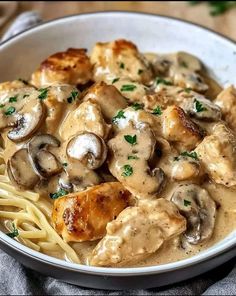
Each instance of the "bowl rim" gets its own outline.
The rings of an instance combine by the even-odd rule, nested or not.
[[[226,238],[226,241],[219,245],[212,246],[211,248],[203,251],[193,257],[170,263],[153,266],[137,267],[112,268],[108,267],[97,267],[68,262],[36,251],[10,238],[0,230],[0,242],[6,246],[6,247],[11,249],[35,260],[63,269],[88,274],[108,276],[139,276],[143,275],[164,273],[181,269],[209,260],[222,254],[228,251],[236,246],[236,238]],[[29,33],[33,33],[39,29],[55,23],[55,24],[75,18],[95,17],[98,15],[102,15],[105,17],[115,15],[121,15],[142,16],[150,18],[157,18],[167,20],[178,23],[182,23],[183,25],[193,27],[196,29],[200,29],[222,40],[227,44],[236,48],[236,41],[201,25],[174,17],[148,13],[138,12],[120,11],[93,12],[69,15],[50,20],[34,26],[20,33],[19,33],[0,43],[0,55],[2,50],[7,45],[25,36]]]

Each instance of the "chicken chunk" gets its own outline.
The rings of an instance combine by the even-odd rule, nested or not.
[[[143,55],[139,52],[137,47],[132,42],[121,39],[106,43],[97,43],[93,49],[91,53],[91,61],[94,65],[94,79],[97,81],[104,81],[110,83],[116,78],[124,78],[146,84],[151,80],[153,76],[152,69],[149,63]]]
[[[126,100],[116,88],[116,87],[112,85],[108,85],[103,82],[102,82],[94,84],[92,87],[91,86],[85,94],[83,98],[83,102],[89,100],[97,102],[100,106],[103,114],[105,118],[110,122],[113,117],[118,111],[127,107],[127,102]]]
[[[191,150],[196,147],[202,138],[202,133],[199,128],[185,113],[180,107],[176,106],[170,106],[163,112],[162,117],[163,137],[172,142],[175,143],[178,148],[184,150]]]
[[[236,138],[232,131],[222,123],[218,123],[214,126],[212,135],[205,137],[203,141],[199,144],[195,150],[198,156],[202,162],[211,179],[218,184],[224,185],[228,187],[235,186],[236,184]]]
[[[110,126],[105,123],[101,110],[100,106],[98,103],[88,100],[79,105],[74,111],[70,112],[64,120],[60,128],[60,135],[63,140],[67,140],[78,133],[86,131],[91,132],[99,136],[104,139],[107,138],[108,134],[110,130]]]
[[[236,131],[236,89],[235,87],[231,85],[231,86],[223,90],[217,97],[215,101],[215,105],[216,104],[220,107],[223,114],[224,118],[232,129],[235,131]]]
[[[38,87],[46,86],[51,84],[55,82],[63,83],[75,85],[80,84],[85,84],[92,79],[92,66],[90,62],[89,58],[86,54],[86,49],[81,49],[70,48],[64,52],[59,52],[49,56],[46,60],[42,62],[38,70],[33,73],[31,79],[32,84]]]
[[[165,241],[177,236],[185,231],[186,227],[186,221],[184,217],[180,215],[175,205],[169,201],[161,198],[161,199],[149,201],[143,201],[139,206],[129,207],[122,211],[117,218],[117,219],[107,224],[107,234],[98,244],[93,251],[90,263],[91,265],[100,266],[112,266],[135,263],[140,260],[157,251]]]
[[[108,142],[111,154],[111,156],[108,162],[109,168],[113,176],[114,176],[131,192],[139,199],[155,197],[162,188],[165,178],[164,172],[160,168],[156,167],[155,169],[151,170],[148,163],[153,157],[154,155],[156,144],[156,139],[148,124],[142,123],[136,126],[131,123],[124,129],[119,131],[115,137]]]
[[[91,241],[102,238],[106,232],[106,224],[116,218],[121,211],[131,204],[131,195],[119,182],[112,182],[110,183],[106,183],[94,186],[85,191],[70,194],[55,200],[53,209],[52,218],[56,231],[62,236],[64,240],[68,242],[71,241],[78,242],[87,241]]]

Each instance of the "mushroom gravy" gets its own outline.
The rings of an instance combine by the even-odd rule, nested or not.
[[[106,43],[97,43],[88,57],[83,49],[70,49],[65,52],[55,54],[46,59],[34,73],[29,81],[14,81],[0,84],[0,128],[3,145],[1,155],[6,166],[5,173],[14,187],[21,191],[30,190],[39,194],[39,201],[35,203],[44,214],[61,238],[77,252],[81,263],[99,266],[148,266],[177,261],[195,255],[220,241],[236,228],[236,146],[234,105],[236,101],[236,91],[233,86],[224,90],[209,76],[199,60],[188,53],[180,52],[173,54],[141,54],[133,43],[122,39]],[[39,246],[39,250],[50,255],[70,260],[64,250],[40,248],[43,239],[37,238],[32,241]],[[12,220],[0,218],[6,229]]]

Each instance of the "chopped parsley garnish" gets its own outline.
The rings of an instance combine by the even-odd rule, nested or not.
[[[5,106],[5,104],[0,104],[0,108],[4,108]]]
[[[48,92],[49,89],[47,88],[43,88],[39,89],[40,94],[38,95],[38,99],[43,100],[47,98]]]
[[[138,75],[141,75],[143,72],[143,70],[141,69],[138,70]]]
[[[134,136],[128,135],[124,135],[124,139],[129,143],[132,145],[136,145],[137,143],[137,137],[135,134]]]
[[[69,192],[61,188],[56,192],[54,193],[50,193],[50,198],[55,199],[56,199],[69,193]]]
[[[30,84],[27,82],[29,81],[24,80],[26,79],[19,78],[18,81],[22,82],[26,85]]]
[[[142,109],[143,109],[144,105],[143,107],[143,104],[135,103],[130,106],[136,111]]]
[[[181,61],[180,64],[181,67],[188,68],[188,64],[184,61]]]
[[[158,106],[154,109],[153,110],[152,114],[157,115],[161,115],[162,113],[161,107],[159,106]]]
[[[198,160],[198,156],[196,152],[195,151],[191,152],[185,151],[180,154],[182,156],[193,158],[193,159]],[[179,160],[179,157],[174,157],[174,160],[177,161]]]
[[[23,94],[23,98],[29,97],[29,94],[25,94],[24,96]]]
[[[125,111],[121,110],[119,111],[118,111],[117,115],[112,118],[112,121],[113,123],[117,123],[118,119],[125,118],[127,117],[124,116],[124,112]]]
[[[236,5],[235,1],[206,1],[210,8],[210,15],[213,16],[217,16],[222,14],[235,7],[236,9]],[[192,5],[195,5],[200,3],[205,2],[205,1],[190,1],[191,6]]]
[[[18,236],[19,234],[19,232],[17,228],[16,228],[14,223],[12,223],[13,231],[12,231],[8,233],[5,234],[11,238],[14,238]]]
[[[9,99],[9,103],[17,102],[17,96],[13,96],[15,97],[10,97]]]
[[[197,113],[204,111],[208,110],[206,109],[208,108],[203,107],[202,103],[200,102],[196,99],[194,99],[194,108]]]
[[[123,69],[125,68],[125,65],[122,61],[120,64],[120,68]]]
[[[169,85],[173,85],[172,82],[169,81],[159,77],[157,77],[155,81],[157,86],[159,84]]]
[[[190,88],[184,88],[184,92],[189,93],[193,90]]]
[[[186,207],[191,205],[191,201],[189,201],[184,199],[184,206],[186,206]]]
[[[131,176],[133,173],[133,168],[129,165],[124,165],[123,167],[123,171],[122,176],[125,177]]]
[[[120,78],[115,78],[112,80],[112,84],[113,84],[119,81]]]
[[[119,90],[124,91],[132,91],[136,89],[138,87],[136,85],[128,84],[126,85],[122,85],[121,89]]]
[[[8,116],[13,114],[16,110],[13,106],[12,106],[8,107],[8,108],[5,113],[5,115],[7,115]]]
[[[79,91],[72,91],[70,97],[67,98],[67,102],[70,103],[72,103],[74,100],[75,102],[75,100],[77,97],[79,93],[77,92]]]
[[[69,166],[68,165],[68,163],[64,162],[62,165],[65,167]]]
[[[128,155],[128,160],[137,160],[140,159],[136,156],[134,155]]]

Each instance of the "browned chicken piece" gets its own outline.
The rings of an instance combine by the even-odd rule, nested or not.
[[[235,186],[236,184],[236,138],[233,132],[223,123],[217,123],[214,127],[211,135],[204,138],[204,140],[199,144],[195,150],[197,153],[211,179],[218,184],[224,185],[228,187]]]
[[[116,87],[112,85],[108,85],[104,82],[100,82],[95,84],[91,87],[87,91],[84,96],[83,101],[85,101],[89,100],[97,102],[100,106],[103,114],[105,118],[109,121],[114,117],[119,110],[126,108],[128,104],[126,100],[117,89]]]
[[[152,69],[148,61],[138,50],[135,44],[129,41],[122,39],[111,42],[103,43],[97,43],[93,49],[91,53],[91,61],[94,66],[94,79],[97,81],[105,81],[109,83],[113,81],[116,78],[124,78],[128,79],[145,84],[149,83],[153,79],[153,74]]]
[[[105,183],[92,187],[85,191],[70,194],[55,200],[53,209],[52,218],[56,231],[62,236],[64,240],[68,242],[71,241],[77,242],[98,240],[106,234],[106,224],[116,218],[121,211],[131,204],[131,193],[124,188],[119,182],[111,182],[109,183]]]
[[[70,48],[64,52],[59,52],[49,56],[46,60],[42,62],[39,68],[32,75],[31,80],[32,84],[38,87],[49,85],[55,82],[60,83],[73,84],[71,85],[85,84],[92,79],[92,66],[88,57],[85,49],[80,49]]]
[[[217,97],[215,101],[215,105],[216,104],[220,107],[225,120],[226,120],[230,127],[235,131],[236,131],[236,89],[235,87],[231,85],[231,86],[223,90]]]
[[[176,206],[171,202],[162,198],[156,200],[144,201],[139,204],[139,206],[129,207],[122,211],[117,218],[117,219],[107,224],[107,234],[98,244],[93,251],[90,263],[91,265],[100,266],[112,266],[135,263],[140,260],[145,258],[159,249],[164,242],[184,232],[186,228],[186,221],[184,217],[180,215]]]
[[[175,106],[170,106],[163,112],[162,116],[162,120],[163,134],[164,138],[176,144],[176,147],[182,150],[191,150],[195,148],[202,138],[202,133],[200,129],[185,113],[181,107]]]

